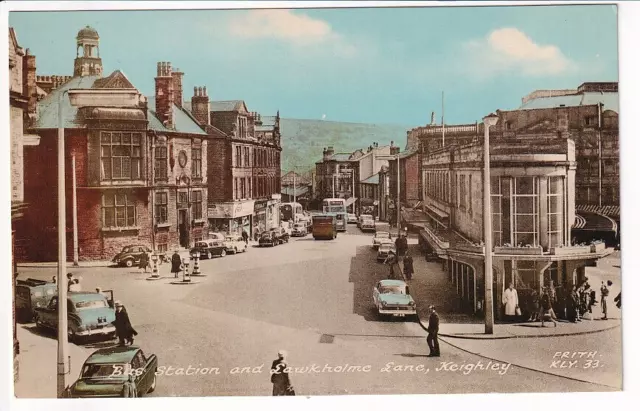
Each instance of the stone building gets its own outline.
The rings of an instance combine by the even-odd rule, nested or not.
[[[34,261],[54,261],[57,257],[57,208],[49,206],[57,199],[57,144],[58,114],[62,114],[65,137],[67,214],[67,256],[73,256],[72,187],[72,157],[76,163],[75,173],[77,188],[78,253],[81,260],[109,260],[126,245],[139,244],[162,250],[179,246],[188,246],[202,235],[202,226],[206,220],[206,165],[196,159],[206,154],[206,134],[191,115],[174,102],[182,93],[173,94],[174,82],[181,83],[181,74],[173,76],[170,65],[159,64],[156,80],[156,95],[148,100],[131,83],[122,72],[117,70],[103,78],[97,31],[87,27],[78,32],[77,47],[82,51],[74,61],[74,77],[50,91],[38,104],[38,117],[31,129],[41,137],[41,145],[25,151],[25,198],[34,205],[25,216],[26,227],[25,236],[31,239],[28,259]]]
[[[279,226],[281,144],[280,127],[280,116],[264,117],[248,110],[245,102],[240,100],[226,101],[210,101],[205,88],[197,88],[191,102],[187,104],[188,108],[209,134],[208,175],[208,215],[210,230],[224,232],[239,232],[243,230],[251,234],[274,228]]]
[[[535,135],[543,139],[553,135],[574,139],[577,162],[576,177],[576,205],[577,219],[573,228],[573,236],[578,241],[604,240],[611,245],[619,243],[620,219],[619,134],[618,121],[618,83],[584,83],[574,90],[538,90],[523,98],[521,107],[515,110],[499,111],[500,121],[491,133],[502,137],[518,139],[522,136]],[[483,123],[445,125],[445,146],[461,145],[482,141],[484,132]],[[442,148],[442,125],[428,125],[408,131],[408,141],[418,145],[424,154]]]
[[[571,227],[575,219],[576,158],[573,139],[554,133],[542,138],[539,133],[520,133],[517,138],[502,134],[504,122],[509,120],[509,115],[501,117],[495,132],[491,132],[491,182],[494,283],[494,309],[498,320],[502,314],[500,303],[502,291],[512,282],[518,291],[522,310],[527,313],[533,311],[532,292],[540,293],[543,286],[553,286],[561,296],[571,285],[578,284],[584,277],[584,267],[609,253],[604,244],[576,246],[571,243]],[[442,258],[461,299],[462,305],[470,312],[481,312],[484,302],[483,199],[483,142],[473,142],[468,144],[446,146],[423,154],[422,171],[425,222],[415,224],[418,228],[422,228],[420,242],[429,250],[436,253]]]
[[[19,240],[24,237],[24,213],[27,209],[25,200],[24,179],[25,166],[24,161],[24,146],[37,146],[39,142],[39,136],[27,134],[28,127],[35,121],[37,100],[36,69],[36,58],[19,45],[14,28],[9,28],[9,85],[10,129],[10,153],[11,163],[10,167],[11,201],[11,222],[12,226],[11,239],[12,259],[11,266],[13,310],[13,347],[14,369],[14,381],[19,377],[19,344],[16,333],[15,304],[15,284],[18,274],[15,262],[24,258],[24,253],[29,244]]]

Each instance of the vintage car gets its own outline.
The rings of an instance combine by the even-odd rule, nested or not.
[[[389,254],[390,253],[396,253],[395,246],[393,243],[383,243],[378,247],[377,254],[377,262],[381,262],[385,261]]]
[[[278,228],[275,228],[270,231],[276,232],[276,236],[280,244],[283,244],[289,241],[290,235],[287,230],[282,227]]]
[[[229,235],[225,237],[224,244],[226,248],[226,252],[236,254],[240,252],[247,252],[247,244],[244,240],[241,235]]]
[[[57,283],[29,278],[25,280],[18,280],[16,284],[15,298],[16,320],[21,322],[28,323],[33,321],[36,307],[44,307],[48,304],[50,299],[57,293]]]
[[[409,292],[409,288],[405,282],[400,280],[382,280],[376,284],[373,290],[373,298],[375,307],[380,315],[390,315],[398,317],[402,317],[410,315],[417,315],[416,304]]]
[[[273,247],[279,244],[279,240],[275,231],[264,231],[260,236],[258,243],[259,243],[259,247],[267,246],[271,246]]]
[[[91,337],[105,337],[109,339],[115,338],[115,328],[112,324],[115,320],[115,310],[113,306],[113,290],[105,290],[100,293],[92,292],[69,292],[67,300],[68,320],[68,333],[70,341],[78,343]],[[46,328],[56,331],[58,326],[58,296],[54,295],[46,306],[36,308],[35,317],[35,323],[38,328]]]
[[[347,216],[347,223],[350,224],[356,224],[358,223],[358,219],[356,215],[352,213],[349,213]]]
[[[189,251],[190,255],[199,254],[201,259],[205,258],[209,259],[215,256],[223,257],[226,256],[227,250],[224,241],[225,241],[223,236],[222,240],[218,239],[209,239],[195,242],[194,247]]]
[[[298,223],[294,224],[291,234],[292,237],[303,237],[307,236],[308,232],[308,227],[306,223],[306,222],[302,223]]]
[[[381,244],[388,243],[393,243],[393,241],[390,232],[380,231],[376,232],[373,236],[372,244],[373,248],[377,249]]]
[[[156,354],[152,354],[147,357],[138,346],[118,347],[103,348],[93,352],[86,360],[82,368],[79,378],[68,388],[68,396],[72,398],[95,398],[124,397],[124,384],[132,374],[139,397],[152,392],[156,389],[158,361]]]
[[[111,261],[117,265],[122,266],[131,267],[138,264],[143,253],[151,253],[150,248],[144,245],[128,245],[123,248]]]
[[[375,221],[371,215],[361,215],[358,224],[358,228],[359,228],[363,231],[375,231]]]

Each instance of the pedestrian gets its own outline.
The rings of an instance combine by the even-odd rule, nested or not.
[[[541,327],[544,327],[545,320],[551,321],[554,323],[554,327],[557,327],[557,320],[556,316],[552,307],[552,302],[550,293],[548,288],[543,289],[543,294],[540,300],[540,309]]]
[[[407,280],[411,280],[414,272],[413,263],[413,259],[412,257],[408,252],[404,259],[403,264],[404,273],[405,277]]]
[[[398,262],[396,255],[393,251],[390,251],[387,256],[384,262],[384,264],[390,265],[389,266],[389,274],[388,278],[391,279],[395,279],[394,265]]]
[[[134,341],[133,337],[138,334],[136,330],[132,327],[126,308],[122,305],[120,301],[116,301],[115,304],[116,311],[115,316],[115,320],[113,323],[116,329],[116,334],[119,340],[119,346],[132,345]]]
[[[531,296],[531,310],[530,314],[529,321],[534,322],[535,322],[539,320],[540,312],[540,299],[537,291],[533,289]]]
[[[71,292],[81,292],[82,290],[82,288],[80,284],[80,280],[79,278],[75,278],[70,281],[68,285],[68,291]]]
[[[172,265],[171,272],[175,274],[175,278],[178,278],[179,274],[182,270],[182,260],[180,254],[179,254],[177,249],[176,249],[173,254],[171,260]]]
[[[614,298],[614,302],[616,302],[616,307],[619,309],[621,309],[621,292]]]
[[[505,289],[503,293],[502,302],[504,306],[505,314],[507,321],[516,321],[519,309],[518,294],[512,283],[510,283],[507,289]]]
[[[288,367],[286,360],[287,352],[281,349],[278,353],[278,358],[273,361],[271,369],[271,382],[273,385],[272,395],[277,396],[296,395],[290,381]]]
[[[440,357],[440,352],[438,339],[439,325],[439,317],[437,313],[434,305],[430,305],[429,308],[431,312],[428,325],[427,332],[428,332],[427,341],[430,351],[428,357]]]
[[[142,268],[146,274],[147,271],[148,266],[149,268],[149,257],[147,253],[145,252],[143,252],[140,257],[139,266],[138,268],[142,270]]]
[[[567,308],[569,316],[569,320],[572,322],[580,322],[581,320],[579,312],[579,296],[577,290],[577,286],[573,285],[570,292],[568,300],[568,306]]]
[[[400,258],[404,257],[405,254],[408,248],[408,243],[405,234],[401,232],[397,239],[396,238],[395,244],[397,253]]]
[[[128,378],[123,385],[123,394],[122,396],[126,398],[133,398],[138,397],[138,394],[133,375],[129,374]]]
[[[604,320],[608,320],[607,313],[607,300],[609,293],[609,287],[611,287],[613,283],[609,280],[605,286],[604,280],[602,283],[601,290],[600,288],[601,294],[601,308],[603,315],[602,319]]]
[[[249,245],[248,244],[248,238],[249,238],[248,234],[244,229],[242,232],[242,239],[244,240],[245,244]]]

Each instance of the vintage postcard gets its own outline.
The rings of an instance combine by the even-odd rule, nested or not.
[[[579,392],[622,391],[622,343],[618,9],[616,4],[362,7],[314,7],[266,8],[258,3],[238,9],[109,10],[9,11],[9,59],[14,393],[17,398],[183,397]]]

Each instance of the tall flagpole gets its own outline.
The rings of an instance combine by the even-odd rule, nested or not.
[[[445,144],[445,126],[444,121],[445,117],[444,112],[444,91],[442,91],[442,123],[441,121],[442,127],[442,145],[444,148]]]

